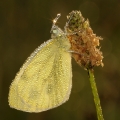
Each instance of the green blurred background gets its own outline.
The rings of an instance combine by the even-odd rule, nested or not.
[[[69,101],[62,105],[57,108],[40,113],[28,113],[16,110],[9,107],[8,102],[8,97],[9,87],[16,74],[28,56],[33,52],[35,48],[45,41],[51,38],[50,31],[52,23],[52,19],[55,18],[57,13],[61,13],[62,15],[57,24],[63,29],[66,21],[66,15],[73,10],[80,10],[85,18],[88,18],[91,26],[93,30],[98,36],[102,36],[104,39],[101,43],[101,50],[103,51],[104,59],[104,67],[95,67],[95,76],[100,98],[104,116],[105,120],[120,120],[120,57],[120,0],[57,0],[1,0],[0,3],[0,57],[1,55],[0,64],[0,120],[97,120],[95,107],[88,77],[87,72],[77,65],[74,60],[72,60],[73,72],[73,86],[71,94]]]

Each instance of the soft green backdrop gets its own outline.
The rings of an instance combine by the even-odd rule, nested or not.
[[[105,120],[120,120],[120,1],[118,0],[0,0],[0,62],[0,120],[97,120],[95,108],[91,91],[90,84],[88,79],[87,72],[77,65],[73,59],[72,63],[73,67],[73,86],[71,95],[69,101],[59,107],[45,112],[39,113],[27,113],[10,108],[8,104],[8,97],[9,87],[16,74],[26,59],[34,50],[38,46],[42,43],[50,38],[50,31],[52,23],[52,19],[55,18],[57,13],[61,13],[62,15],[57,24],[63,29],[65,24],[67,14],[73,10],[80,10],[85,18],[88,18],[91,26],[96,34],[103,37],[105,39],[101,43],[101,49],[104,55],[104,67],[95,68],[95,76],[98,89],[103,110],[103,113]]]

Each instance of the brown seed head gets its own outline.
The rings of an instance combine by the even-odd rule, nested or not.
[[[94,34],[92,29],[91,28],[89,24],[89,21],[84,19],[80,11],[73,11],[67,16],[68,22],[67,21],[66,25],[65,29],[68,34],[68,37],[70,41],[71,45],[71,50],[75,52],[74,54],[73,52],[73,57],[79,65],[84,67],[86,69],[91,69],[95,66],[99,66],[99,65],[103,66],[103,61],[102,63],[103,56],[101,50],[100,52],[99,44],[99,40],[103,40],[102,39],[101,37],[97,37],[96,34]]]

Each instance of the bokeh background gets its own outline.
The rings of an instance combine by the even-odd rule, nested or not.
[[[66,21],[66,15],[73,10],[80,10],[85,18],[88,18],[91,26],[93,30],[98,36],[102,36],[104,38],[101,42],[101,50],[103,51],[104,59],[104,67],[95,67],[95,76],[104,116],[105,120],[120,120],[120,57],[120,0],[0,0],[0,120],[97,120],[95,107],[92,93],[87,73],[85,70],[76,64],[74,60],[72,60],[73,72],[73,86],[71,94],[69,101],[62,105],[57,108],[43,112],[39,113],[28,113],[16,110],[9,107],[8,102],[8,97],[9,87],[16,74],[26,59],[34,50],[38,46],[42,43],[47,40],[51,38],[50,31],[52,23],[52,19],[55,18],[57,13],[61,13],[62,15],[57,24],[63,29]]]

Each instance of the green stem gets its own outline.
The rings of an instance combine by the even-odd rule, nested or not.
[[[88,71],[89,75],[90,85],[91,83],[92,92],[94,97],[95,107],[96,105],[97,116],[98,120],[104,120],[101,107],[100,102],[100,101],[97,89],[94,76],[93,71],[89,69]]]

